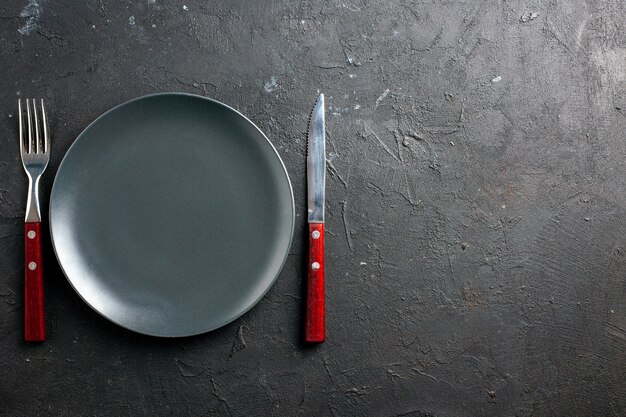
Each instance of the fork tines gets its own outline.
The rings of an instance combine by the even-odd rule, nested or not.
[[[22,99],[18,99],[18,118],[19,128],[20,150],[22,154],[32,154],[45,153],[49,152],[50,147],[49,140],[49,131],[44,102],[43,98],[40,101],[41,117],[37,108],[37,101],[34,99],[25,99],[26,104],[27,134],[25,138],[24,130]],[[40,134],[40,125],[41,129],[43,134]]]

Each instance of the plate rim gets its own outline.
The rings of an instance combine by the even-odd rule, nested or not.
[[[75,292],[83,302],[99,315],[114,324],[135,333],[153,337],[166,338],[179,338],[195,336],[211,332],[232,323],[247,313],[258,304],[275,284],[283,270],[290,253],[294,235],[296,213],[294,195],[290,177],[283,160],[275,147],[262,130],[251,120],[238,110],[216,99],[196,94],[181,92],[161,92],[136,97],[118,104],[101,114],[85,127],[73,141],[64,154],[55,173],[49,196],[48,218],[48,227],[52,246],[56,261],[67,281]],[[59,173],[66,162],[67,156],[73,148],[98,121],[117,109],[138,101],[162,96],[179,97],[189,97],[210,102],[233,112],[254,128],[267,143],[278,159],[288,185],[291,207],[291,220],[289,238],[285,253],[275,275],[269,284],[252,303],[238,314],[215,325],[196,332],[172,335],[152,333],[133,329],[105,315],[86,300],[73,283],[62,263],[55,243],[52,220],[52,211],[53,196]]]

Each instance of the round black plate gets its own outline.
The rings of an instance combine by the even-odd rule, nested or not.
[[[286,259],[291,242],[295,215],[292,190],[286,170],[274,147],[253,123],[235,110],[217,101],[194,95],[167,93],[138,98],[107,111],[83,131],[64,157],[55,179],[50,202],[50,223],[52,239],[57,258],[71,285],[92,308],[110,320],[128,329],[149,335],[173,337],[194,335],[215,329],[236,319],[257,303],[274,283]]]

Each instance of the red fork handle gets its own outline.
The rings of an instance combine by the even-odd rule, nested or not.
[[[317,343],[325,342],[325,302],[324,279],[324,223],[309,223],[309,254],[307,267],[308,271],[307,290],[307,304],[306,315],[305,338],[306,342]]]
[[[43,283],[42,255],[41,246],[41,222],[27,222],[25,225],[25,286],[25,305],[24,309],[25,315],[25,330],[24,337],[26,341],[45,341],[45,335],[44,294]]]

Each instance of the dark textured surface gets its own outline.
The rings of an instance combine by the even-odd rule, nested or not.
[[[0,9],[0,168],[0,414],[11,416],[261,415],[408,416],[622,416],[626,414],[626,238],[625,7],[623,1],[521,1],[414,2],[358,1],[300,2],[108,1],[27,0],[2,2]],[[174,90],[206,94],[240,109],[265,131],[285,161],[293,182],[298,212],[295,241],[281,277],[261,303],[241,319],[213,333],[182,340],[161,340],[132,334],[105,321],[81,302],[60,273],[47,239],[45,264],[49,339],[43,346],[22,343],[22,219],[26,182],[17,155],[15,109],[17,96],[43,96],[49,100],[54,142],[51,164],[42,184],[46,194],[62,156],[79,132],[105,109],[141,94]],[[327,344],[311,348],[302,346],[305,208],[304,180],[306,120],[318,90],[327,93],[329,167],[327,221]]]

